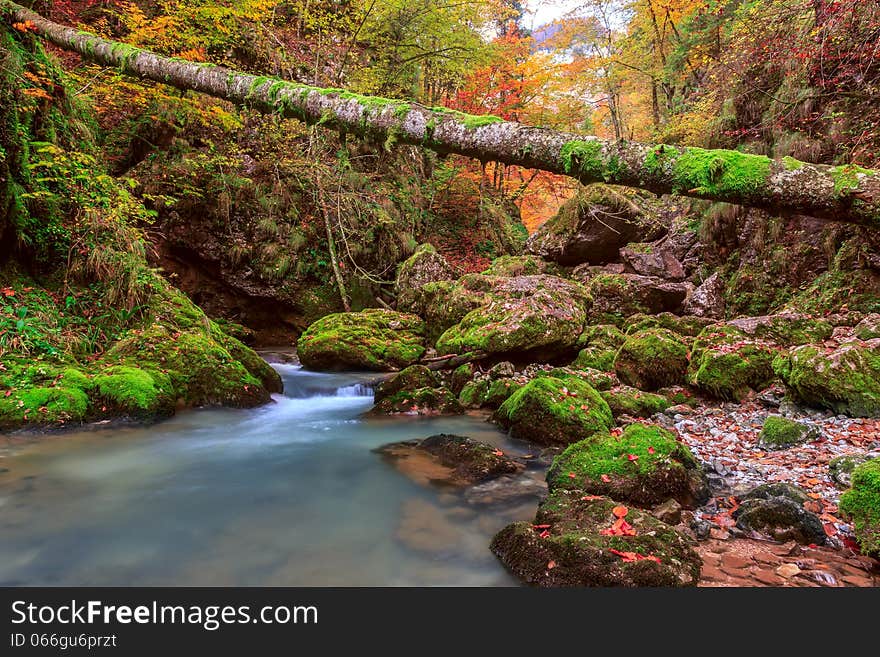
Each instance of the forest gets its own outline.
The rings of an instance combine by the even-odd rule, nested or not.
[[[579,586],[674,587],[868,587],[880,584],[880,58],[880,2],[873,0],[125,0],[0,1],[0,507],[0,583],[7,585]]]

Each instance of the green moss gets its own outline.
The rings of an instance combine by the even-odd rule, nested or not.
[[[644,168],[647,173],[652,176],[667,174],[671,173],[676,161],[680,154],[679,149],[668,145],[658,145],[649,152],[645,158]]]
[[[615,356],[614,369],[621,381],[641,390],[651,390],[684,382],[688,364],[688,346],[674,333],[666,329],[649,329],[629,336]]]
[[[600,393],[608,404],[615,418],[624,415],[646,418],[663,411],[673,404],[662,395],[645,392],[629,387],[623,386]]]
[[[792,157],[788,156],[784,156],[782,159],[783,166],[790,171],[802,169],[806,164]]]
[[[480,379],[475,381],[471,381],[465,384],[459,395],[459,400],[461,404],[467,408],[482,408],[490,383],[488,379]]]
[[[565,380],[569,378],[574,378],[586,382],[594,388],[600,391],[610,389],[616,382],[616,378],[611,374],[592,368],[575,368],[570,366],[566,367],[554,368],[545,375]]]
[[[727,400],[743,400],[751,390],[760,391],[771,383],[774,377],[772,363],[777,351],[766,344],[742,342],[731,345],[717,345],[703,349],[694,349],[690,356],[689,378],[690,383],[716,397]]]
[[[869,176],[875,174],[875,171],[852,164],[833,167],[829,171],[834,181],[834,193],[838,196],[842,196],[859,187],[859,180],[860,176]]]
[[[839,505],[840,511],[852,520],[855,535],[863,552],[875,556],[880,555],[880,459],[873,459],[857,467],[852,474],[852,488],[841,495]]]
[[[819,433],[814,428],[799,422],[791,420],[781,416],[768,416],[763,425],[759,438],[759,445],[768,449],[784,449],[812,439],[818,437]]]
[[[87,394],[77,387],[55,386],[57,387],[31,387],[27,389],[13,392],[10,396],[0,396],[0,428],[8,428],[30,424],[51,425],[82,421],[88,412],[89,402]]]
[[[143,413],[170,412],[173,392],[169,376],[158,373],[153,374],[139,368],[126,366],[110,367],[103,373],[95,377],[94,384],[102,398],[126,412]]]
[[[676,158],[673,171],[676,191],[681,192],[697,193],[703,195],[735,195],[742,198],[748,198],[761,192],[765,186],[770,174],[772,160],[765,156],[747,154],[730,150],[709,150],[697,148],[687,148]]]
[[[602,475],[618,475],[635,476],[651,474],[659,467],[665,467],[672,461],[676,461],[679,467],[696,467],[696,462],[686,447],[676,440],[674,434],[660,427],[635,423],[626,427],[620,436],[603,433],[571,445],[555,460],[547,477],[551,488],[578,488],[583,478],[600,480]],[[631,460],[631,455],[639,458]]]
[[[609,179],[612,171],[606,169],[606,163],[603,153],[602,143],[598,140],[573,140],[564,144],[559,152],[564,172],[573,175],[578,175],[583,179],[597,181]]]
[[[537,377],[512,394],[501,406],[495,414],[496,421],[510,430],[513,437],[541,444],[568,444],[609,428],[613,420],[610,408],[595,389],[587,383],[572,377],[563,380],[552,377]]]
[[[319,369],[344,369],[393,370],[408,366],[418,360],[424,352],[423,337],[425,329],[424,322],[417,316],[380,309],[370,309],[355,313],[337,313],[329,315],[312,324],[298,339],[298,352],[302,363],[308,367]]]

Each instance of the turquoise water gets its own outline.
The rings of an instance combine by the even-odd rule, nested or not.
[[[527,447],[513,442],[482,418],[467,416],[436,418],[363,418],[373,404],[368,375],[311,373],[289,364],[274,364],[285,381],[285,393],[266,406],[247,410],[215,409],[188,411],[151,427],[124,427],[62,434],[34,440],[8,436],[0,453],[0,585],[511,585],[515,583],[487,548],[493,534],[508,522],[532,517],[537,499],[486,507],[469,505],[461,492],[414,482],[370,450],[382,444],[445,432],[464,435],[494,444],[510,453],[524,453]]]

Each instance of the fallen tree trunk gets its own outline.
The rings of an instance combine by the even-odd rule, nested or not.
[[[612,141],[521,124],[486,115],[470,115],[443,108],[428,108],[415,103],[360,95],[338,89],[325,89],[232,71],[222,67],[167,57],[51,22],[36,13],[8,0],[0,0],[0,9],[8,22],[26,24],[26,29],[64,49],[73,51],[94,62],[119,68],[123,73],[188,90],[204,93],[265,112],[293,118],[358,136],[421,146],[445,154],[450,153],[571,176],[584,183],[602,182],[644,189],[659,194],[676,193],[693,197],[865,224],[880,228],[880,173],[853,165],[835,166],[809,164],[789,158],[778,160],[742,152]]]

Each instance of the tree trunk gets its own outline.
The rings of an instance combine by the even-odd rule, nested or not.
[[[35,33],[64,49],[71,50],[98,63],[119,68],[125,74],[207,94],[268,113],[273,113],[383,142],[391,134],[399,142],[423,146],[443,154],[450,153],[571,176],[584,183],[604,182],[644,189],[658,194],[677,193],[699,198],[798,213],[880,227],[880,173],[851,165],[834,167],[804,163],[786,157],[778,162],[762,156],[727,150],[711,150],[606,140],[511,122],[490,116],[475,116],[441,108],[432,109],[413,103],[359,95],[336,89],[322,89],[272,78],[245,74],[216,66],[163,56],[57,24],[8,0],[0,0],[0,11],[8,22],[30,22]]]

